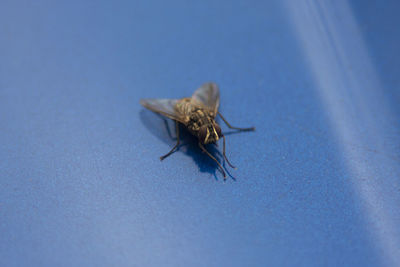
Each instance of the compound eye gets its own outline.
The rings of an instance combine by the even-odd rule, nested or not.
[[[199,131],[199,138],[202,143],[205,143],[207,136],[208,131],[207,126],[202,126]]]
[[[221,129],[219,125],[217,124],[215,124],[214,127],[218,135],[218,137],[222,137]]]

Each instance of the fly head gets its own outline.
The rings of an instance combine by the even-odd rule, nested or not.
[[[219,140],[220,137],[222,136],[221,131],[221,130],[218,124],[216,122],[201,126],[198,133],[199,140],[204,144],[214,143]]]

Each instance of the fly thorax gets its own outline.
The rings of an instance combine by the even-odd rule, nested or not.
[[[198,132],[201,129],[199,128],[205,124],[204,117],[204,112],[203,112],[199,109],[194,109],[190,114],[188,125],[189,130],[190,130],[194,133]]]

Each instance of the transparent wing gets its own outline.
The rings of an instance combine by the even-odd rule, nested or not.
[[[216,114],[218,110],[220,98],[218,86],[214,83],[210,82],[211,83],[206,83],[196,90],[192,96],[192,101],[196,102],[194,103],[199,103],[203,105],[214,112]]]
[[[176,103],[180,100],[176,99],[140,99],[140,104],[146,108],[154,112],[158,113],[171,119],[176,120],[183,123],[184,121],[184,117],[180,113],[176,111],[175,107]]]

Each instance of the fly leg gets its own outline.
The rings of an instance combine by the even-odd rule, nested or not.
[[[201,142],[197,143],[199,144],[199,146],[202,150],[203,151],[212,159],[217,163],[220,168],[222,173],[223,173],[224,179],[225,181],[226,179],[226,174],[223,168],[220,163],[216,160],[216,158],[207,151]]]
[[[178,122],[175,121],[176,134],[177,142],[175,146],[166,154],[160,157],[160,160],[163,160],[174,152],[174,150],[178,147],[180,143],[179,132],[179,127]]]
[[[166,128],[167,130],[168,135],[173,141],[174,139],[171,134],[170,127],[169,127],[167,119],[166,119],[163,117],[162,117]]]
[[[218,112],[218,113],[221,118],[229,128],[241,131],[254,131],[255,129],[255,127],[243,128],[235,127],[230,125],[224,117],[222,116],[220,112]]]
[[[235,169],[236,169],[236,167],[230,163],[226,155],[225,148],[226,147],[225,142],[225,137],[226,136],[222,135],[223,141],[223,156],[228,164],[229,164],[229,166]]]

